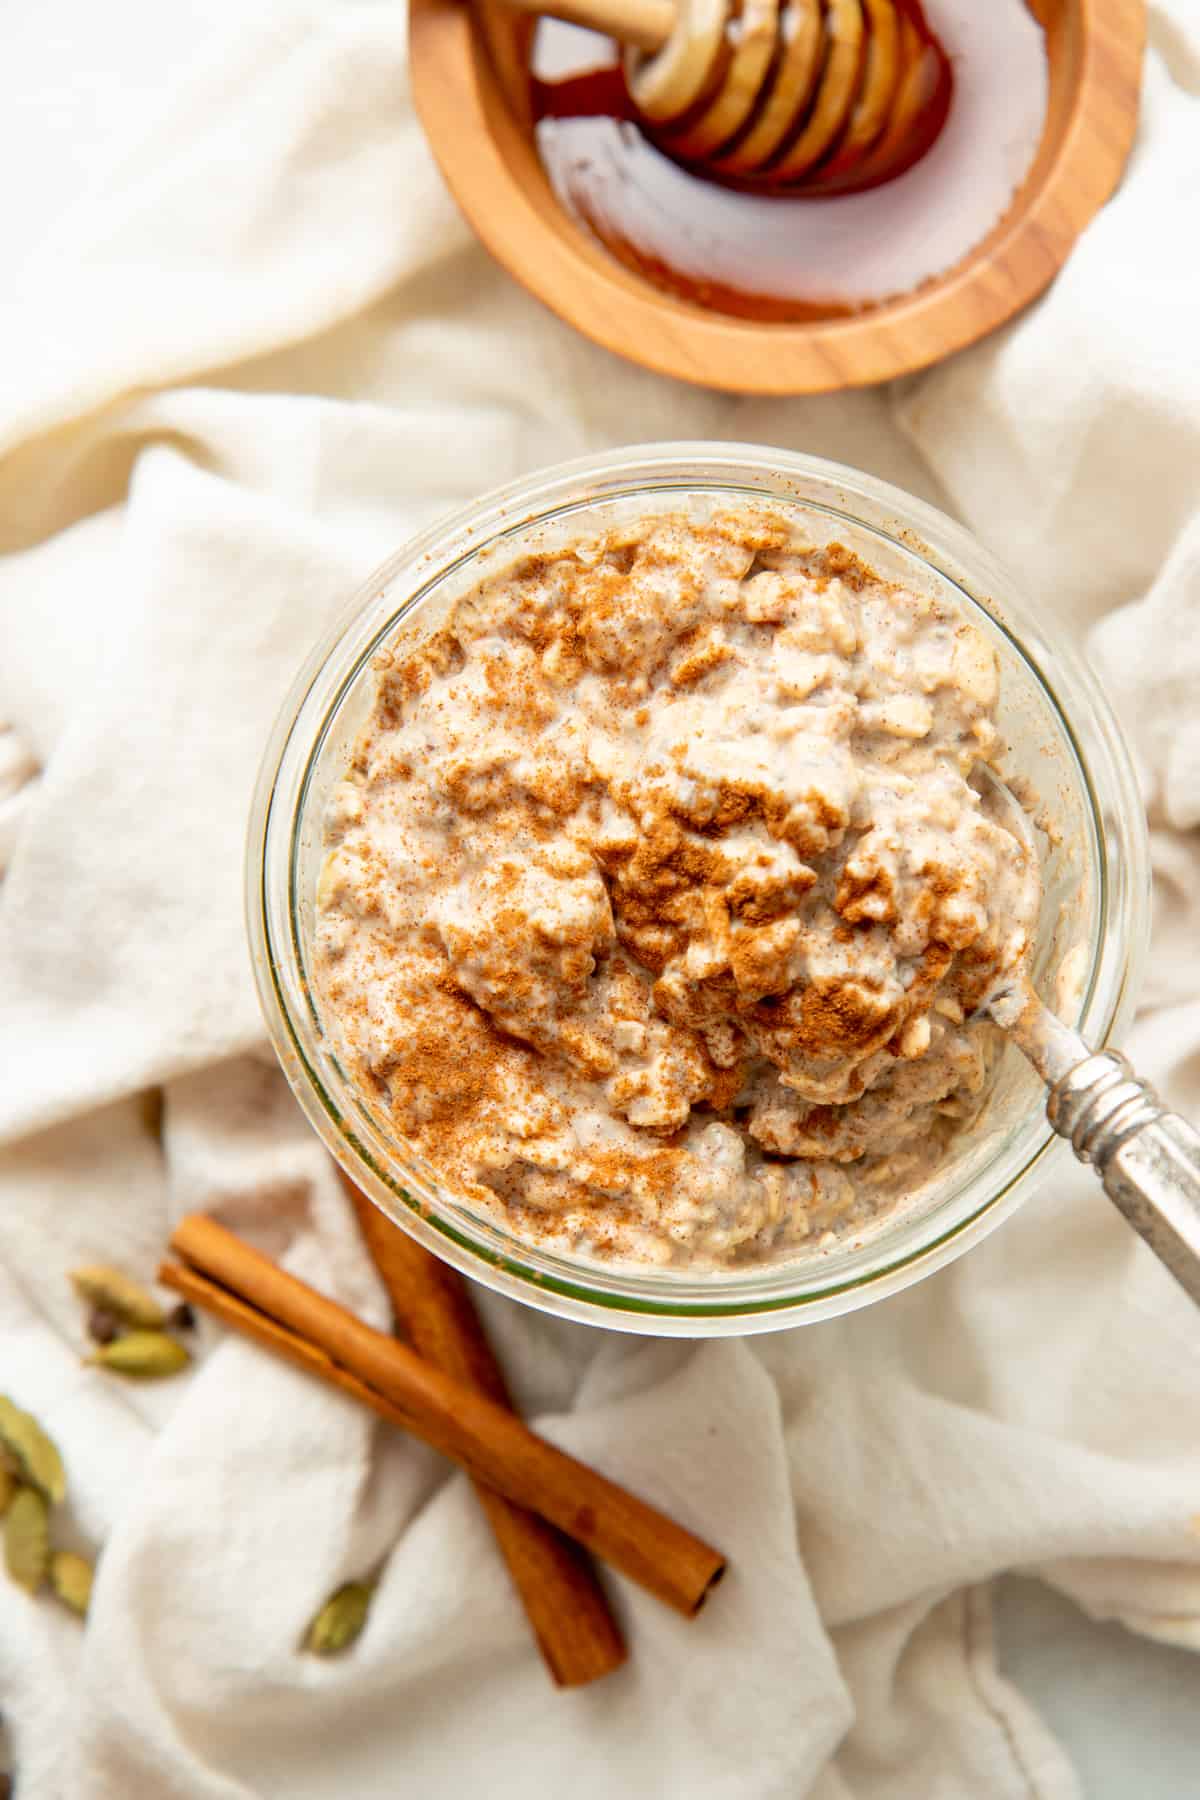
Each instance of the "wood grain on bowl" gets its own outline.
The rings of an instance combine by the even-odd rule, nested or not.
[[[661,289],[614,257],[560,206],[537,154],[529,92],[528,51],[533,21],[494,0],[410,0],[410,67],[414,100],[435,157],[465,216],[497,260],[538,298],[588,338],[650,369],[709,387],[742,393],[803,394],[877,383],[924,367],[976,341],[1009,319],[1041,292],[1065,262],[1078,235],[1114,190],[1124,166],[1136,126],[1146,19],[1145,0],[1029,0],[1046,31],[1051,87],[1045,129],[1035,161],[1002,220],[958,266],[907,295],[857,313],[834,309],[796,323],[723,316]]]

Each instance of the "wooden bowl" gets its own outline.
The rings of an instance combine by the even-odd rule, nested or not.
[[[1035,162],[1002,221],[959,265],[909,294],[859,313],[778,324],[726,317],[664,292],[616,260],[564,211],[553,194],[535,149],[527,69],[530,20],[493,0],[410,0],[410,71],[414,100],[435,157],[462,210],[489,250],[523,285],[588,338],[652,370],[707,386],[741,393],[802,394],[877,383],[921,368],[977,340],[1016,314],[1046,286],[1068,257],[1075,239],[1115,188],[1136,127],[1146,18],[1145,0],[1029,0],[1046,30],[1051,87],[1045,128]]]

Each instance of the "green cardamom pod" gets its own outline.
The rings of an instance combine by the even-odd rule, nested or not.
[[[38,1489],[50,1503],[57,1504],[64,1500],[66,1489],[65,1471],[58,1450],[33,1417],[5,1396],[0,1395],[0,1448],[10,1469],[23,1481]]]
[[[13,1498],[4,1521],[4,1551],[7,1570],[13,1580],[32,1593],[40,1587],[45,1578],[49,1564],[48,1509],[44,1496],[35,1488],[21,1487]]]
[[[155,1379],[175,1375],[190,1363],[191,1357],[186,1347],[162,1331],[134,1330],[98,1348],[85,1360],[90,1364],[128,1376],[144,1379]]]
[[[6,1464],[0,1463],[0,1519],[6,1514],[9,1506],[17,1491],[18,1485],[17,1479],[10,1468]]]
[[[56,1551],[50,1557],[48,1572],[51,1588],[58,1598],[74,1612],[83,1617],[87,1614],[94,1577],[93,1567],[84,1557],[68,1551]]]
[[[129,1325],[153,1330],[160,1329],[165,1322],[165,1310],[141,1284],[119,1271],[105,1265],[95,1264],[73,1270],[70,1279],[80,1299],[92,1307],[102,1307],[126,1321]]]
[[[318,1655],[334,1655],[349,1647],[358,1637],[366,1621],[373,1589],[371,1584],[351,1581],[338,1588],[328,1599],[312,1620],[305,1635],[304,1648]]]

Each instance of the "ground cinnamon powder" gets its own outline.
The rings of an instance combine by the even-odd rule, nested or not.
[[[1017,848],[999,840],[967,784],[988,707],[953,678],[962,620],[882,582],[845,546],[805,544],[785,516],[752,511],[635,522],[559,550],[520,557],[481,582],[421,644],[376,659],[377,701],[330,828],[320,939],[322,993],[370,1090],[417,1152],[470,1195],[500,1206],[520,1233],[584,1243],[593,1254],[739,1254],[818,1229],[824,1217],[858,1216],[853,1185],[838,1170],[863,1157],[860,1106],[880,1114],[880,1157],[911,1137],[941,1143],[940,1108],[979,1088],[982,1053],[968,1025],[954,1024],[1030,925],[1029,870],[1017,870],[993,909],[979,899]],[[824,1159],[788,1161],[790,1143],[828,1146]]]

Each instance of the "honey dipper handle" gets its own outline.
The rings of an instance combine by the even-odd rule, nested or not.
[[[672,34],[676,21],[676,8],[672,0],[505,0],[515,9],[556,18],[604,33],[626,44],[648,51],[659,50]]]

